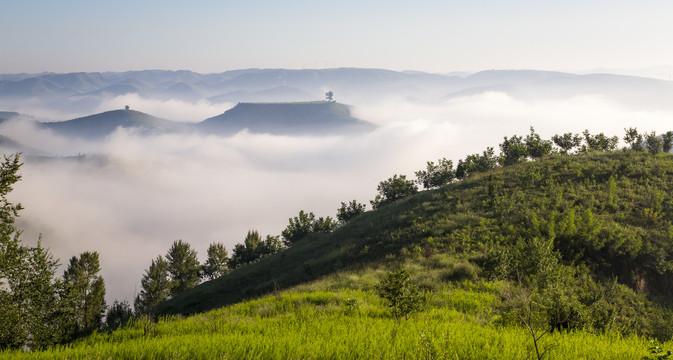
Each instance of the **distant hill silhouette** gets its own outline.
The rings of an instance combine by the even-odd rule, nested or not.
[[[268,133],[284,135],[322,135],[355,133],[371,131],[375,128],[374,124],[352,117],[348,106],[334,102],[320,101],[318,102],[286,103],[240,103],[233,108],[220,115],[205,120],[197,125],[198,129],[204,132],[222,134],[232,134],[245,129],[254,133]]]
[[[132,110],[114,110],[106,112],[66,121],[41,123],[42,127],[52,130],[56,133],[70,137],[89,138],[87,139],[101,138],[111,134],[118,128],[135,128],[143,134],[175,132],[184,129],[187,125],[155,117],[148,114]]]

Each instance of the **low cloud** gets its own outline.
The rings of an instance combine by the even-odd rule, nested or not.
[[[222,241],[230,251],[234,244],[242,242],[248,230],[256,229],[265,234],[279,234],[298,210],[312,211],[319,216],[334,216],[340,202],[354,199],[367,204],[375,195],[378,182],[397,173],[413,177],[413,171],[424,168],[425,162],[443,157],[456,160],[491,146],[497,149],[504,136],[525,135],[531,125],[546,139],[557,133],[589,131],[623,136],[623,127],[637,126],[640,131],[654,130],[659,133],[670,130],[671,112],[631,110],[600,96],[582,96],[559,101],[524,102],[501,93],[491,92],[430,105],[394,100],[356,107],[355,115],[380,125],[376,131],[356,136],[296,137],[241,132],[229,137],[178,134],[142,137],[129,130],[119,130],[99,143],[72,142],[32,128],[1,126],[0,132],[26,142],[37,139],[31,146],[40,145],[62,155],[73,155],[83,152],[101,154],[105,161],[58,160],[43,162],[27,162],[22,169],[23,179],[15,188],[11,198],[25,205],[19,224],[26,229],[24,242],[34,243],[41,232],[45,243],[62,262],[84,251],[97,251],[101,254],[102,272],[108,286],[108,299],[132,299],[144,270],[157,255],[165,254],[174,240],[182,239],[190,243],[204,259],[208,244]],[[119,104],[128,103],[139,110],[146,111],[130,103],[132,98],[118,98]]]

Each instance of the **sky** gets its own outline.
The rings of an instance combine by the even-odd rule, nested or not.
[[[637,69],[673,64],[673,49],[670,45],[670,36],[673,32],[673,2],[649,0],[638,1],[608,0],[578,1],[487,0],[355,1],[281,1],[259,0],[237,1],[162,1],[0,0],[0,73],[17,73],[142,70],[147,69],[188,70],[204,73],[214,73],[243,68],[313,68],[358,67],[424,71],[440,73],[492,69],[528,69],[578,71],[600,68],[619,69]]]

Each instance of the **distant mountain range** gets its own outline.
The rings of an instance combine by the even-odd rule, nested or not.
[[[248,69],[229,71],[217,74],[201,74],[189,71],[166,71],[158,70],[119,72],[53,74],[0,74],[0,109],[12,110],[0,113],[0,123],[9,119],[20,119],[62,135],[75,138],[98,139],[109,135],[118,128],[132,128],[142,134],[156,134],[186,131],[229,135],[244,129],[252,132],[288,135],[332,135],[370,131],[374,125],[351,115],[350,107],[342,104],[364,105],[389,100],[439,104],[458,98],[475,96],[489,92],[504,93],[514,98],[525,100],[567,99],[584,95],[598,95],[622,105],[651,110],[673,110],[673,82],[649,78],[607,74],[574,74],[559,72],[528,70],[492,70],[469,74],[435,74],[419,72],[401,72],[379,69],[340,68],[318,70]],[[228,108],[235,103],[239,104],[222,114],[195,124],[168,120],[133,110],[116,110],[98,113],[112,96],[135,94],[145,99],[176,100],[187,102],[207,101]],[[20,116],[17,111],[28,113],[37,104],[44,112],[94,114],[66,121]],[[339,102],[321,101],[327,91],[332,91]]]
[[[301,102],[322,100],[326,91],[333,91],[338,102],[360,105],[392,98],[426,102],[446,101],[451,98],[497,90],[522,99],[541,98],[561,98],[589,94],[599,94],[623,103],[671,108],[673,104],[669,100],[673,95],[673,82],[649,78],[607,74],[575,74],[559,72],[528,70],[492,70],[469,74],[449,75],[418,72],[400,72],[380,69],[339,68],[335,69],[301,70],[275,69],[249,69],[229,71],[217,74],[201,74],[189,71],[168,71],[156,70],[121,72],[53,74],[0,74],[0,108],[10,109],[5,104],[38,99],[41,105],[55,109],[91,113],[111,97],[133,94],[149,99],[176,99],[189,102],[206,101],[213,103],[270,102]]]

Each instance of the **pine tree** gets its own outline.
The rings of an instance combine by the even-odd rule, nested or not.
[[[96,252],[84,252],[78,257],[72,257],[66,270],[63,277],[63,297],[67,304],[67,308],[73,312],[73,322],[76,335],[88,334],[94,330],[101,328],[103,316],[106,310],[105,297],[105,283],[103,278],[99,275],[100,269],[99,254]]]
[[[31,349],[40,349],[62,341],[64,323],[57,295],[57,284],[54,278],[58,263],[47,249],[43,248],[40,240],[35,248],[22,245],[20,239],[21,231],[14,226],[15,219],[22,208],[21,204],[14,204],[8,201],[7,196],[12,190],[13,185],[22,178],[18,173],[21,166],[19,155],[6,156],[0,167],[0,350],[27,347]]]
[[[219,277],[227,273],[228,269],[227,263],[229,259],[228,258],[228,253],[224,245],[220,243],[211,243],[207,251],[207,259],[203,267],[203,275],[211,280]]]
[[[170,280],[168,276],[168,263],[164,260],[162,256],[158,256],[157,259],[153,260],[150,266],[141,279],[141,292],[135,297],[134,305],[136,314],[151,314],[156,306],[170,296]]]
[[[192,249],[188,243],[181,240],[174,241],[166,257],[168,265],[168,271],[171,282],[170,291],[172,297],[198,284],[200,277],[200,267],[196,251]]]

